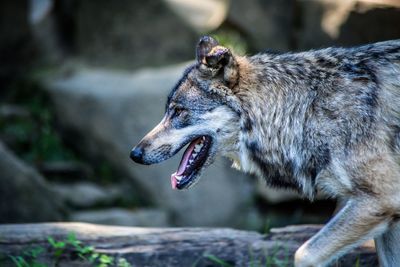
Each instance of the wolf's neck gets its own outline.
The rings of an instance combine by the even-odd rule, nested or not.
[[[296,85],[296,80],[268,65],[267,66],[259,64],[254,65],[252,80],[247,80],[239,95],[242,105],[240,142],[241,152],[241,165],[244,170],[266,178],[267,182],[273,186],[293,188],[312,198],[314,192],[315,171],[310,169],[305,162],[310,158],[304,145],[306,115],[310,108],[313,97],[310,97],[311,91],[306,90],[301,81]]]

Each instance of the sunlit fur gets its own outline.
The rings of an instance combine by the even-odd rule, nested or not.
[[[290,188],[311,199],[319,190],[332,197],[348,199],[347,204],[321,231],[300,247],[295,256],[295,267],[324,266],[366,239],[375,238],[377,242],[381,266],[400,266],[400,142],[400,39],[352,48],[330,48],[300,53],[271,54],[265,53],[249,57],[236,55],[228,49],[221,46],[211,37],[203,37],[197,47],[196,64],[188,68],[168,98],[164,120],[138,144],[144,149],[144,163],[155,163],[169,158],[197,135],[210,135],[213,140],[210,156],[205,166],[211,163],[215,156],[219,153],[233,159],[235,167],[264,178],[269,186]]]

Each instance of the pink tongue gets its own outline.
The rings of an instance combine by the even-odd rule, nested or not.
[[[196,144],[199,143],[200,139],[197,139],[191,143],[188,147],[184,153],[183,157],[181,161],[178,169],[176,173],[178,175],[182,175],[185,170],[188,163],[188,161],[194,149]]]
[[[171,183],[172,189],[177,189],[177,186],[178,182],[176,176],[178,175],[182,175],[186,168],[189,158],[193,151],[196,144],[199,143],[200,139],[197,139],[191,143],[188,147],[184,153],[183,157],[178,168],[177,172],[173,173],[171,176]]]
[[[172,189],[177,189],[177,180],[175,176],[177,174],[175,173],[171,175],[171,183]]]

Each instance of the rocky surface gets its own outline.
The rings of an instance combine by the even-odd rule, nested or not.
[[[63,13],[63,21],[67,23],[72,32],[73,46],[77,49],[77,54],[88,62],[95,65],[131,68],[147,66],[155,66],[169,64],[189,60],[194,52],[193,46],[196,42],[198,37],[194,30],[170,9],[168,5],[162,0],[142,1],[133,1],[129,0],[115,1],[102,0],[93,2],[81,0],[75,1],[73,6],[68,0],[62,0],[60,4],[70,8],[68,13]]]
[[[61,200],[49,186],[38,172],[20,160],[0,142],[0,168],[1,172],[0,177],[0,223],[23,222],[32,222],[55,221],[61,220],[65,218],[65,208]]]
[[[122,196],[123,192],[118,186],[114,186],[102,187],[93,183],[85,182],[81,182],[77,183],[70,184],[60,183],[52,183],[51,185],[53,189],[57,194],[60,197],[67,203],[74,207],[79,208],[87,208],[92,207],[98,205],[103,205],[110,204],[114,202]]]
[[[296,48],[303,50],[336,45],[343,45],[347,46],[356,45],[392,39],[398,39],[400,36],[400,28],[393,25],[400,25],[400,2],[388,0],[378,1],[369,1],[359,0],[355,1],[339,0],[297,0],[298,26],[294,39],[296,39]]]
[[[230,0],[204,0],[200,1],[194,0],[164,0],[173,10],[193,27],[197,32],[202,33],[214,30],[219,27],[226,17],[229,5]]]
[[[89,245],[94,246],[96,252],[113,256],[117,259],[125,258],[132,266],[148,267],[159,267],[191,266],[202,267],[223,266],[292,266],[294,252],[303,242],[318,231],[320,227],[311,225],[295,226],[271,230],[271,233],[265,236],[254,232],[217,228],[141,228],[115,227],[78,223],[54,223],[50,224],[6,225],[0,226],[0,266],[14,266],[9,257],[21,255],[31,247],[41,247],[45,250],[35,259],[41,263],[54,264],[54,250],[49,244],[46,238],[51,237],[58,241],[65,240],[68,233],[74,233],[83,245]],[[338,267],[351,267],[355,266],[372,267],[379,266],[372,244],[366,244],[353,250],[332,265]],[[82,261],[71,249],[65,251],[60,258],[57,266],[91,266],[88,262]]]
[[[245,36],[253,50],[258,52],[270,49],[281,51],[285,51],[289,50],[293,31],[295,1],[287,0],[232,0],[228,12],[227,21],[237,29],[241,34]]]
[[[154,227],[165,227],[169,226],[168,218],[168,214],[164,211],[159,209],[144,209],[146,208],[131,210],[119,208],[105,208],[107,209],[102,209],[79,211],[72,213],[69,218],[71,221],[75,221],[99,224],[111,225],[126,226]]]
[[[230,168],[230,162],[219,160],[206,170],[202,179],[194,188],[188,191],[176,191],[171,189],[170,180],[170,174],[176,170],[180,160],[179,155],[168,161],[157,165],[144,166],[133,163],[129,157],[130,149],[150,130],[161,120],[167,95],[181,75],[186,64],[156,69],[147,69],[135,73],[105,70],[80,68],[62,75],[49,77],[44,81],[44,85],[54,101],[58,120],[68,131],[72,144],[79,140],[78,148],[84,153],[90,152],[93,157],[103,157],[113,164],[115,168],[124,173],[134,181],[137,186],[152,203],[167,210],[177,225],[205,226],[218,225],[234,225],[246,215],[245,209],[252,200],[253,186],[248,178],[242,174]]]

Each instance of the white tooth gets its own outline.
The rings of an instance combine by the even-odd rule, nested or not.
[[[189,160],[189,164],[192,164],[193,160]]]
[[[178,181],[179,181],[183,178],[182,177],[181,175],[177,175],[175,176]]]
[[[192,154],[192,156],[194,159],[197,155],[197,152],[196,152]]]
[[[202,140],[205,140],[205,136],[204,137],[203,135]]]
[[[202,146],[198,145],[200,146],[196,146],[194,150],[197,154],[200,150],[201,150]]]

